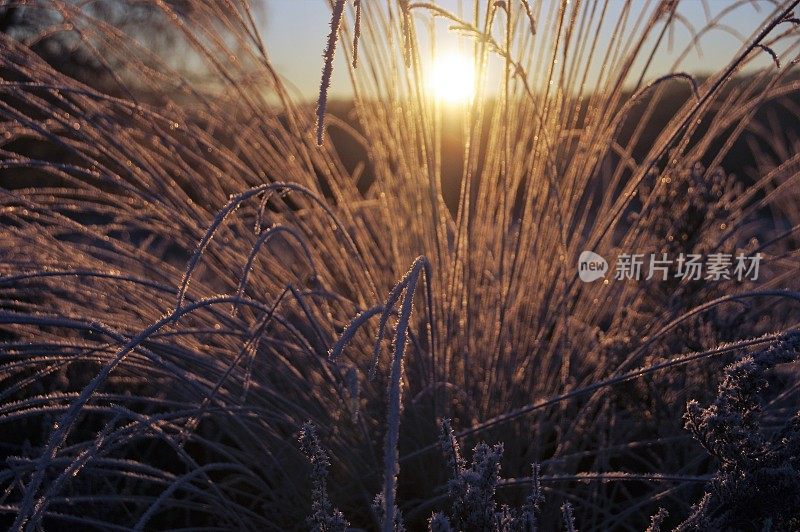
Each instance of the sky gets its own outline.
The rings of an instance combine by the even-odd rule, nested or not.
[[[330,11],[326,0],[266,0],[263,27],[264,36],[273,62],[278,70],[302,98],[315,99],[318,90],[323,51],[329,28]],[[740,48],[741,42],[727,31],[731,29],[749,37],[773,9],[766,0],[757,0],[733,11],[722,20],[724,27],[708,32],[702,43],[703,56],[694,52],[689,55],[680,70],[696,74],[702,74],[717,70],[729,62]],[[731,0],[705,0],[705,8],[703,0],[682,0],[679,5],[679,13],[690,23],[698,27],[704,26],[707,10],[714,15],[731,4]],[[350,82],[344,68],[339,63],[339,68],[335,68],[330,94],[334,97],[346,98],[351,96]],[[654,78],[669,73],[670,55],[666,53],[657,57],[648,73]],[[459,4],[472,4],[464,0],[438,0],[438,4],[454,12],[459,11]],[[684,47],[688,38],[688,31],[679,29],[675,35],[675,49]],[[440,34],[436,37],[440,42],[459,38],[452,35],[444,24],[440,24]],[[609,0],[612,12],[622,10],[626,0]],[[646,4],[645,0],[631,0],[635,9],[640,9]],[[764,53],[757,63],[762,66],[772,60]],[[366,10],[371,2],[382,3],[386,0],[364,0]],[[600,41],[609,35],[597,35]]]

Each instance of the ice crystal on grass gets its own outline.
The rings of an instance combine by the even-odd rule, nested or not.
[[[448,518],[447,518],[443,512],[437,512],[432,514],[429,520],[428,524],[429,532],[451,532],[453,529]]]
[[[661,527],[665,519],[669,516],[669,512],[665,508],[661,508],[651,517],[651,522],[646,531],[647,532],[661,532]]]
[[[335,0],[332,10],[330,25],[330,29],[325,50],[323,55],[324,59],[324,64],[321,77],[317,108],[317,114],[316,137],[318,145],[322,145],[324,136],[325,124],[325,115],[328,103],[328,92],[330,87],[333,71],[336,48],[339,37],[339,32],[345,4],[345,0]]]
[[[564,528],[565,532],[578,532],[575,526],[575,521],[573,509],[571,503],[565,502],[561,508],[562,512],[562,516],[564,524]]]
[[[378,518],[378,522],[381,523],[381,529],[385,532],[405,532],[406,529],[403,520],[402,512],[395,506],[392,513],[393,516],[391,521],[387,521],[386,516],[386,504],[382,493],[378,493],[374,498],[372,504],[372,510]]]

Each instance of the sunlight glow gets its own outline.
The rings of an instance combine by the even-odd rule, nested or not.
[[[428,70],[428,88],[434,98],[445,103],[454,104],[461,104],[466,103],[473,98],[475,91],[475,68],[473,60],[464,54],[452,53],[437,56]]]

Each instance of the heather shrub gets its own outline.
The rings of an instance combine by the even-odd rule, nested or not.
[[[309,518],[309,523],[313,532],[343,532],[348,528],[349,524],[344,518],[341,512],[333,507],[328,495],[327,484],[330,462],[327,453],[320,443],[315,427],[310,423],[306,423],[300,431],[299,440],[302,452],[308,457],[312,467],[311,477],[313,485],[312,500],[312,514]]]
[[[746,530],[752,529],[795,530],[800,524],[800,470],[798,466],[800,438],[800,412],[789,404],[787,417],[782,427],[765,427],[765,407],[769,373],[776,365],[796,362],[800,353],[800,340],[797,333],[792,332],[774,342],[766,348],[745,356],[726,367],[714,401],[704,408],[693,400],[688,403],[685,415],[686,427],[707,452],[716,460],[719,468],[711,480],[705,496],[681,529]]]

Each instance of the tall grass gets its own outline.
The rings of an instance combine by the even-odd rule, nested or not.
[[[298,100],[273,66],[252,6],[242,0],[155,2],[153,15],[173,39],[166,49],[152,47],[146,30],[113,25],[100,3],[13,0],[0,5],[20,9],[26,27],[0,36],[0,324],[0,420],[4,464],[0,473],[0,511],[11,530],[66,527],[89,529],[289,529],[346,527],[444,530],[451,518],[447,489],[467,465],[441,456],[439,420],[452,419],[452,447],[474,448],[476,471],[491,457],[481,509],[526,508],[538,529],[656,530],[710,526],[730,499],[713,487],[737,479],[736,499],[764,468],[732,466],[703,450],[701,419],[717,419],[697,405],[723,401],[728,388],[715,390],[724,366],[785,344],[800,317],[797,266],[798,143],[770,113],[797,124],[797,0],[759,3],[763,25],[726,54],[725,67],[697,81],[682,70],[682,60],[747,3],[709,4],[706,20],[686,20],[679,2],[471,2],[462,16],[429,2],[331,2],[333,17],[326,48],[318,110]],[[575,261],[584,249],[612,259],[619,253],[762,253],[758,281],[580,282]],[[457,113],[428,94],[424,65],[437,43],[425,34],[433,23],[460,34],[477,66],[476,95]],[[776,386],[744,390],[763,412],[763,447],[775,431],[796,431],[797,376],[786,356],[777,369],[764,368]],[[333,68],[346,68],[353,88],[354,115],[336,117],[327,94]],[[101,75],[81,80],[47,55],[53,46],[80,51]],[[765,503],[735,527],[795,526],[797,517]],[[667,72],[655,71],[653,58],[679,43],[675,32],[692,38]],[[795,447],[780,456],[780,467],[798,470]],[[752,168],[729,167],[742,152],[752,153]],[[683,412],[690,403],[692,431],[684,430]],[[492,519],[464,529],[494,527]]]

